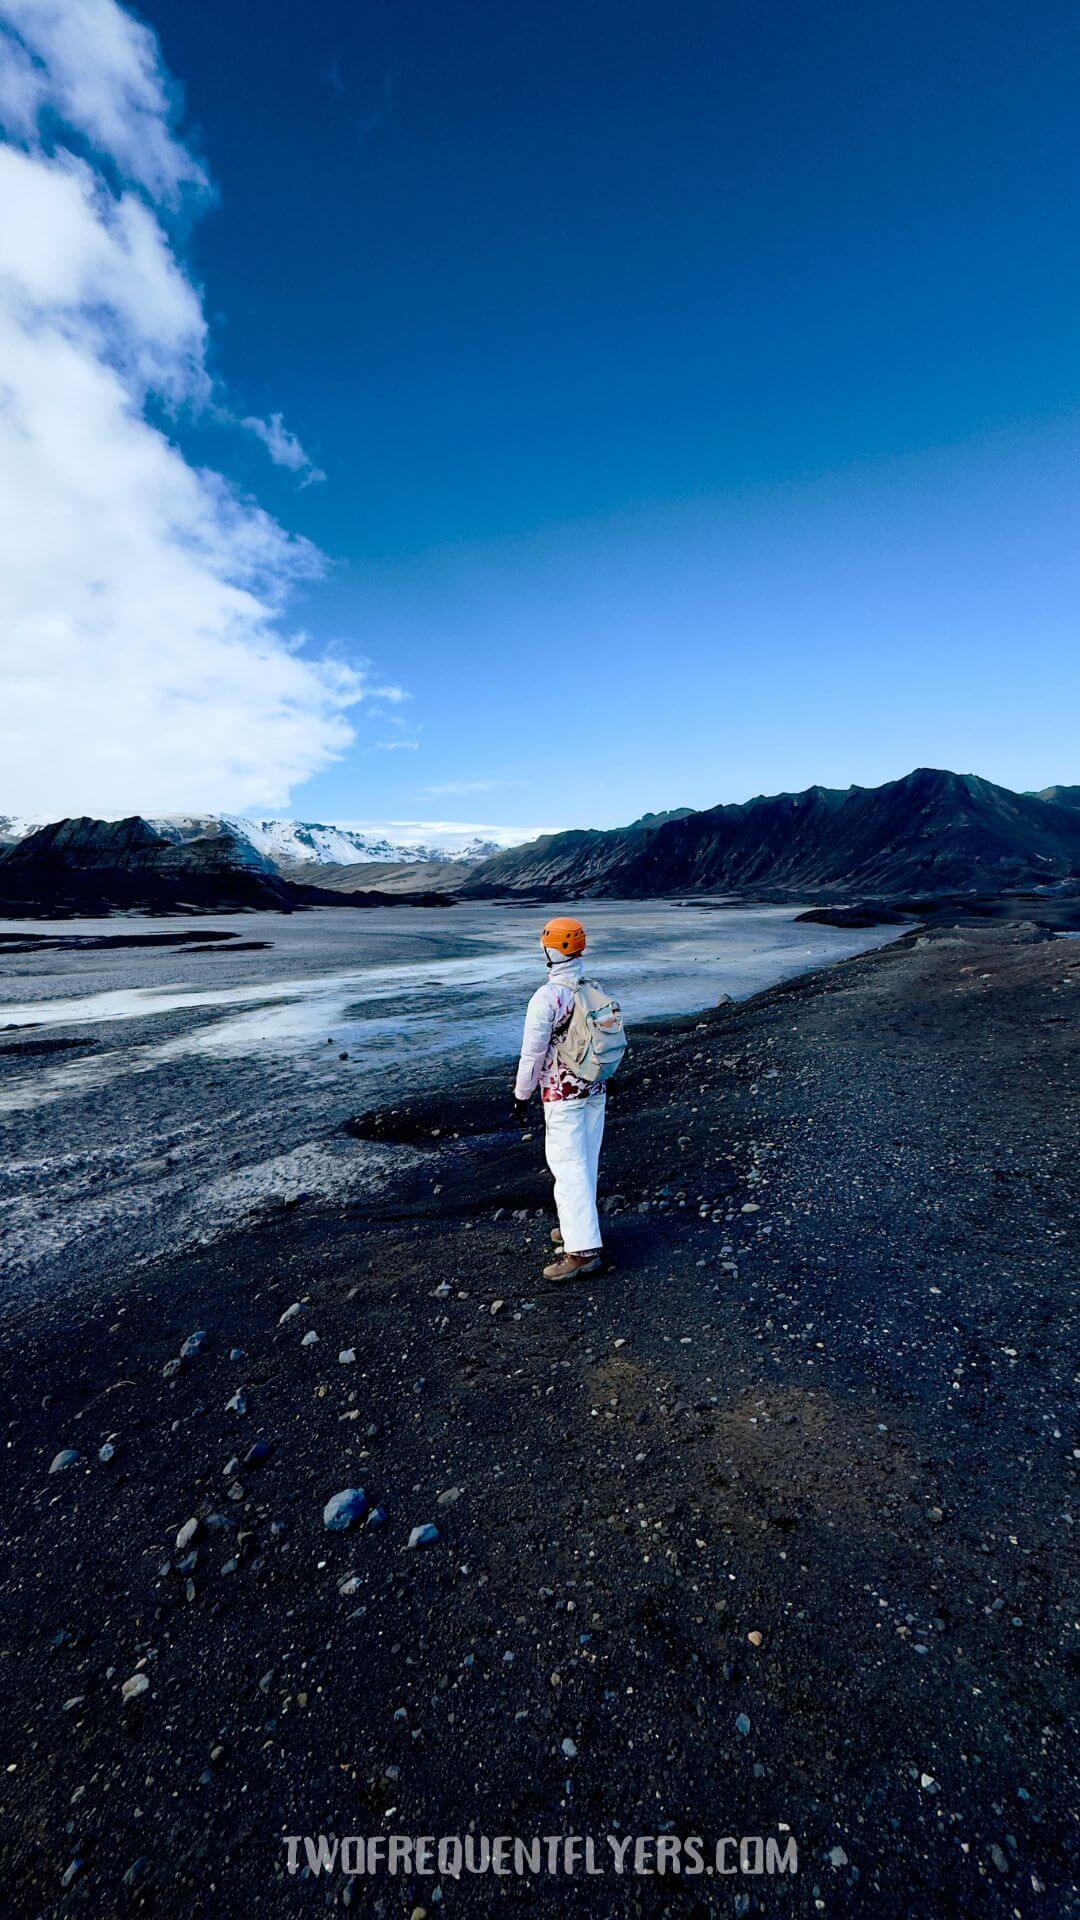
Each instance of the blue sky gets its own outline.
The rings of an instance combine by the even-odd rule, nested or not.
[[[371,660],[373,676],[410,697],[368,701],[349,717],[356,738],[276,809],[316,818],[610,825],[671,804],[703,805],[809,784],[877,783],[921,763],[948,765],[1022,787],[1078,779],[1078,599],[1080,20],[1066,5],[762,4],[490,0],[251,0],[156,0],[142,11],[183,94],[183,134],[213,180],[216,199],[171,228],[208,320],[207,373],[236,414],[283,421],[307,451],[293,467],[268,463],[265,446],[204,407],[169,424],[189,461],[214,467],[330,558],[322,580],[296,583],[290,612],[315,656]]]

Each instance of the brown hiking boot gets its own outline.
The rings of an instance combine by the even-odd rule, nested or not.
[[[563,1245],[563,1237],[560,1229],[556,1226],[550,1231],[550,1238],[553,1245],[560,1247]]]
[[[564,1254],[560,1259],[544,1268],[544,1278],[555,1281],[567,1281],[589,1274],[600,1271],[602,1266],[601,1250],[597,1249],[583,1252]]]

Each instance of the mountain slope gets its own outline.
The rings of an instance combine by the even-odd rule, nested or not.
[[[0,852],[0,915],[104,914],[118,909],[163,912],[186,909],[222,911],[257,908],[288,911],[308,905],[355,906],[387,904],[453,904],[445,893],[382,894],[368,890],[335,891],[283,879],[270,859],[227,826],[215,820],[209,832],[189,838],[167,837],[138,815],[108,823],[86,817],[64,819],[37,830]]]
[[[444,860],[407,862],[366,860],[353,863],[321,863],[313,870],[311,863],[281,859],[276,869],[284,879],[299,884],[310,883],[314,878],[320,888],[345,893],[374,888],[383,893],[411,893],[424,888],[433,888],[442,893],[455,892],[472,876],[476,862]]]
[[[1032,796],[1059,805],[1080,810],[1080,785],[1053,785]]]
[[[920,768],[904,778],[873,789],[830,790],[818,787],[699,812],[651,826],[553,835],[482,862],[461,890],[468,897],[496,897],[524,893],[641,896],[701,891],[864,894],[876,897],[946,894],[957,891],[997,892],[1080,876],[1080,817],[1070,807],[1004,789],[978,777]]]
[[[498,842],[468,833],[442,833],[438,844],[405,844],[364,830],[323,823],[274,819],[256,820],[242,815],[196,816],[173,815],[150,819],[150,824],[166,838],[176,841],[189,840],[213,831],[228,831],[268,858],[279,870],[305,864],[348,866],[370,863],[393,865],[420,864],[479,860],[501,851]]]
[[[38,831],[41,823],[19,816],[11,816],[0,814],[0,850],[21,840],[30,834]]]
[[[246,843],[281,871],[302,865],[352,867],[367,864],[389,867],[475,864],[502,851],[508,838],[493,838],[472,828],[445,825],[397,823],[392,834],[366,828],[298,820],[261,819],[231,814],[176,814],[145,817],[149,826],[166,840],[178,845],[222,832]],[[0,814],[0,850],[39,831],[42,824],[23,817]],[[518,844],[523,837],[508,830]]]

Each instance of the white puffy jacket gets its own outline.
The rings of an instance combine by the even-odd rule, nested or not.
[[[566,958],[559,954],[550,967],[547,981],[532,995],[526,1011],[522,1045],[514,1093],[518,1099],[528,1100],[539,1084],[544,1102],[603,1097],[604,1087],[602,1081],[586,1082],[570,1072],[558,1057],[553,1036],[569,1020],[573,1007],[575,988],[583,977],[584,967],[580,958]]]

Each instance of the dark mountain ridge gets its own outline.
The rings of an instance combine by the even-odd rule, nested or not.
[[[767,796],[620,830],[563,832],[502,853],[477,867],[461,891],[465,897],[503,897],[525,894],[641,897],[699,892],[726,892],[782,897],[933,898],[960,892],[999,894],[1025,888],[1080,881],[1080,813],[1059,800],[1015,793],[976,776],[924,768],[876,788],[828,789],[816,786],[799,793]]]
[[[105,914],[115,911],[231,911],[251,909],[286,911],[313,905],[354,906],[397,904],[451,905],[451,897],[441,892],[388,893],[354,890],[346,893],[284,880],[271,860],[223,824],[187,840],[168,836],[137,815],[109,823],[87,817],[68,818],[44,826],[0,852],[0,915],[23,917]]]
[[[1058,805],[1080,810],[1080,785],[1052,785],[1032,796]]]

